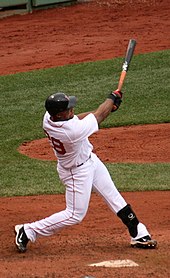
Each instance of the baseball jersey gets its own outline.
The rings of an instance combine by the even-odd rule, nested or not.
[[[53,122],[50,118],[49,112],[46,112],[43,119],[43,128],[49,139],[51,145],[58,160],[59,165],[67,169],[78,166],[85,162],[89,157],[93,149],[93,147],[88,138],[89,136],[98,131],[99,127],[97,121],[95,117],[92,113],[88,114],[87,116],[80,120],[75,114],[72,119],[61,121]]]

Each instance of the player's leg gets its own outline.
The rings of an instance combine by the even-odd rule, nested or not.
[[[93,186],[96,191],[103,197],[105,201],[114,213],[117,214],[121,209],[127,205],[126,201],[125,200],[119,192],[114,184],[108,171],[104,164],[103,164],[97,156],[93,154],[92,157],[92,158],[94,161],[95,168],[95,172],[93,182]]]
[[[64,172],[61,178],[64,184],[66,184],[66,209],[62,211],[56,213],[44,219],[29,224],[25,224],[24,227],[27,235],[31,241],[35,241],[36,237],[40,235],[43,236],[49,236],[60,230],[64,227],[76,224],[82,221],[87,211],[90,197],[91,193],[92,181],[92,176],[90,181],[90,176],[87,169],[81,167],[79,170],[75,169],[70,171]]]
[[[128,204],[117,213],[117,215],[127,227],[131,236],[131,243],[130,243],[132,247],[145,248],[149,248],[151,249],[156,247],[157,246],[157,242],[155,240],[151,239],[151,236],[148,231],[145,225],[140,222],[139,221],[135,213],[132,209],[130,205]]]
[[[16,226],[15,231],[17,235],[16,238],[16,244],[19,250],[22,252],[26,251],[26,246],[28,242],[25,241],[24,247],[22,242],[18,242],[24,234],[23,242],[24,241],[25,235],[30,241],[34,242],[38,236],[48,236],[52,235],[67,226],[74,225],[81,222],[84,217],[85,217],[88,207],[92,189],[93,171],[89,171],[89,167],[90,161],[84,165],[80,168],[76,168],[70,171],[65,171],[61,174],[60,178],[66,185],[66,209],[62,211],[52,214],[52,215],[41,220],[30,223],[25,224],[22,226]]]
[[[93,158],[95,161],[96,169],[93,184],[96,190],[103,197],[105,201],[114,213],[118,214],[117,215],[127,227],[132,238],[131,243],[132,246],[141,247],[147,247],[151,248],[156,246],[156,242],[152,240],[151,239],[150,235],[145,225],[140,222],[139,221],[135,213],[132,209],[130,205],[126,203],[124,199],[118,191],[107,169],[103,163],[96,157],[97,158]],[[142,242],[139,243],[139,238]]]

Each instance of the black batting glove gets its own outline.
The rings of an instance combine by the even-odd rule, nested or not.
[[[112,99],[113,103],[113,107],[111,111],[112,112],[118,111],[117,110],[119,107],[122,101],[122,97],[123,95],[121,91],[117,90],[116,90],[112,92],[108,95],[109,100],[110,99]]]

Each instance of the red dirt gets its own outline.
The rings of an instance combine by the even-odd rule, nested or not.
[[[6,198],[1,198],[0,208],[3,216],[0,220],[0,240],[1,248],[0,261],[1,277],[6,278],[50,277],[55,278],[77,278],[92,274],[95,278],[130,277],[170,277],[169,261],[170,239],[169,205],[170,191],[160,192],[146,192],[122,193],[127,201],[132,204],[139,217],[149,228],[153,236],[160,243],[157,250],[137,250],[129,248],[127,231],[119,220],[111,212],[99,197],[93,193],[88,214],[85,219],[80,225],[63,230],[58,235],[48,238],[41,238],[35,244],[31,244],[27,254],[18,254],[13,243],[13,226],[19,223],[40,219],[64,208],[65,202],[63,195]],[[125,1],[109,0],[79,4],[73,6],[34,12],[27,15],[7,17],[0,20],[0,32],[1,36],[0,53],[0,74],[3,75],[36,69],[51,67],[80,62],[107,59],[123,55],[129,38],[137,38],[138,44],[135,53],[143,53],[167,49],[170,47],[168,25],[170,8],[167,0],[160,1],[148,0]],[[91,137],[96,152],[104,162],[110,161],[117,162],[170,162],[169,143],[169,124],[160,124],[102,130]],[[37,149],[36,141],[25,144],[19,150],[32,157],[36,152],[36,158],[43,159],[55,159],[45,138],[38,142],[41,146],[41,152]],[[140,267],[128,268],[105,268],[89,267],[88,264],[107,260],[116,260],[118,259],[130,259],[138,263]],[[96,144],[100,141],[105,148],[101,148]],[[109,134],[113,131],[113,135]]]
[[[122,195],[131,203],[141,220],[147,223],[152,234],[159,242],[158,250],[142,250],[132,249],[129,245],[129,236],[124,226],[117,217],[112,214],[101,198],[93,193],[88,213],[83,222],[79,225],[63,230],[59,234],[49,238],[41,238],[34,244],[30,244],[27,253],[23,254],[18,254],[13,243],[13,225],[17,223],[32,221],[36,219],[40,219],[64,208],[65,204],[64,195],[58,195],[25,197],[5,198],[1,198],[0,206],[3,217],[0,218],[0,238],[1,246],[0,261],[1,277],[14,278],[25,278],[32,277],[37,278],[41,277],[46,278],[79,278],[86,274],[91,275],[97,278],[110,278],[117,277],[121,278],[142,277],[160,277],[165,278],[169,277],[169,255],[170,245],[169,216],[168,212],[169,206],[170,192],[159,191],[161,192],[145,192],[123,193]],[[103,268],[89,267],[88,264],[109,260],[118,260],[130,259],[139,264],[139,267],[125,268]]]
[[[143,163],[166,162],[170,162],[170,139],[169,141],[170,124],[149,125],[137,126],[121,127],[105,129],[102,129],[97,133],[93,135],[89,138],[94,147],[94,151],[100,158],[104,162],[118,162]],[[24,143],[19,147],[19,151],[23,154],[28,156],[32,158],[36,158],[42,160],[56,160],[54,153],[49,143],[47,137],[42,139]]]
[[[32,14],[10,17],[1,20],[0,29],[1,38],[0,51],[0,75],[37,69],[96,60],[110,59],[120,56],[124,56],[129,38],[135,38],[138,44],[135,50],[135,54],[151,52],[170,48],[168,21],[169,23],[169,12],[170,8],[167,0],[158,1],[150,0],[109,0],[105,1],[99,0],[100,1],[86,3],[73,6],[34,12]]]

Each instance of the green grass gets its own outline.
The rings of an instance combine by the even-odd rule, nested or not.
[[[31,159],[18,153],[17,149],[23,142],[44,137],[42,129],[42,118],[45,111],[44,106],[44,102],[47,96],[56,91],[63,91],[71,95],[76,95],[78,98],[78,102],[75,112],[77,113],[95,109],[98,105],[104,101],[110,91],[116,89],[120,73],[121,66],[123,59],[118,57],[117,59],[59,67],[51,69],[35,71],[0,77],[0,101],[1,105],[0,116],[1,121],[0,144],[0,161],[1,165],[0,196],[43,194],[47,194],[64,192],[64,188],[59,181],[56,171],[56,166],[54,162],[40,161],[35,159]],[[170,84],[169,79],[170,57],[170,50],[153,53],[134,56],[124,84],[123,90],[125,93],[123,102],[118,112],[112,114],[102,123],[101,127],[108,127],[154,123],[163,123],[170,122],[170,114],[169,110],[170,98]],[[119,189],[123,191],[144,190],[165,190],[170,189],[170,164],[154,163],[156,164],[106,164]]]

